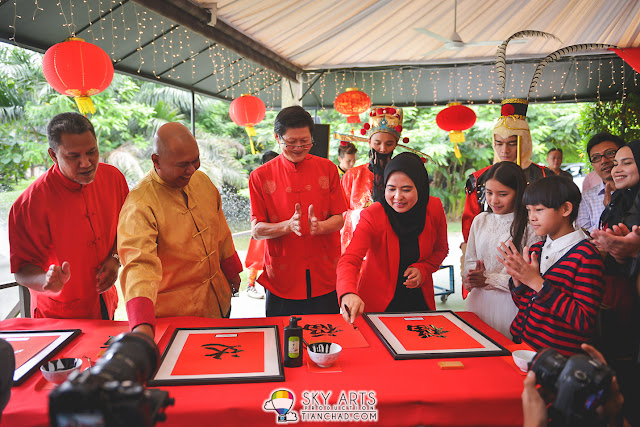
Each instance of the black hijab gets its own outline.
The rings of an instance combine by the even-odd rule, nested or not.
[[[423,162],[420,157],[412,153],[405,152],[398,155],[391,160],[384,169],[384,184],[386,185],[390,175],[397,171],[405,173],[413,182],[416,188],[418,195],[418,201],[409,211],[402,213],[398,213],[387,203],[384,196],[381,201],[393,230],[401,240],[411,236],[417,238],[424,228],[426,215],[427,206],[429,201],[429,177]]]
[[[624,221],[626,215],[633,205],[635,199],[640,189],[640,182],[633,187],[626,189],[618,189],[613,194],[610,202],[605,208],[600,219],[600,228],[609,228]],[[635,162],[640,174],[640,140],[634,140],[625,145],[630,148],[634,157]]]

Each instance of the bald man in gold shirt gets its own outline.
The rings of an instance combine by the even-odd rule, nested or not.
[[[167,123],[158,130],[152,156],[153,168],[129,194],[120,213],[118,228],[118,251],[123,267],[120,279],[131,329],[152,335],[156,317],[189,316],[220,318],[229,316],[231,296],[239,288],[242,265],[236,252],[230,231],[221,208],[221,199],[218,190],[204,173],[196,170],[200,167],[199,150],[195,139],[186,127],[178,123]]]

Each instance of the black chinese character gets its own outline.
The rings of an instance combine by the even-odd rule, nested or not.
[[[231,346],[223,344],[215,343],[205,344],[201,346],[209,350],[214,351],[214,353],[204,355],[206,356],[210,356],[216,359],[221,359],[223,354],[228,354],[232,357],[241,357],[237,354],[244,351],[240,349],[241,345],[235,345]]]
[[[312,337],[319,337],[327,335],[328,336],[336,336],[336,333],[343,331],[337,327],[330,324],[308,324],[303,327],[303,329],[309,331]]]
[[[439,328],[432,325],[407,325],[407,330],[410,331],[417,332],[421,338],[428,338],[433,337],[446,338],[446,335],[449,331],[444,330],[444,328]]]

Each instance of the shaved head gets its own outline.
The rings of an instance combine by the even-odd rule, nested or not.
[[[161,179],[168,185],[174,187],[183,187],[187,185],[191,177],[200,166],[199,149],[196,140],[188,129],[183,125],[179,123],[168,123],[161,126],[158,130],[154,144],[152,158],[155,169]]]
[[[197,148],[197,142],[187,127],[180,123],[173,122],[162,125],[159,129],[156,134],[154,146],[154,153],[159,155],[163,151],[171,151],[185,145],[195,145]]]

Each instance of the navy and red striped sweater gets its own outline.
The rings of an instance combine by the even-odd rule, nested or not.
[[[581,343],[591,341],[594,335],[597,316],[604,292],[604,283],[603,279],[604,265],[600,254],[594,245],[585,239],[572,248],[543,274],[544,284],[541,290],[537,293],[523,283],[515,288],[511,279],[510,284],[512,297],[519,311],[511,326],[510,331],[516,343],[525,342],[536,349],[551,347],[565,355],[569,355],[579,352]],[[531,252],[536,253],[538,260],[542,258],[542,249],[544,242],[539,242],[531,246]]]

